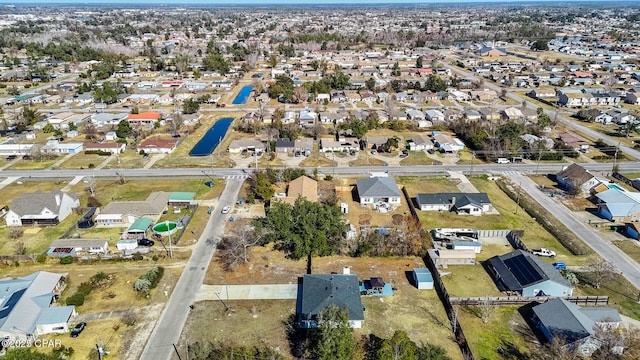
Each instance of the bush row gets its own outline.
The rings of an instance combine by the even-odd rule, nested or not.
[[[98,150],[85,150],[84,153],[88,155],[91,154],[95,154],[101,156],[108,156],[112,155],[112,153],[108,151]]]
[[[161,279],[163,275],[164,271],[164,267],[154,267],[142,275],[140,277],[134,284],[134,289],[137,291],[141,291],[146,292],[156,287]]]
[[[86,296],[88,296],[92,289],[100,287],[103,282],[107,279],[107,275],[103,272],[99,272],[90,278],[89,282],[82,282],[78,287],[73,295],[66,299],[66,304],[69,305],[79,306],[83,305],[85,300]]]

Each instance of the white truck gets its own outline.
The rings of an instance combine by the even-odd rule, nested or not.
[[[545,248],[542,248],[538,249],[534,249],[532,252],[534,255],[546,257],[552,257],[552,258],[556,256],[556,252]]]

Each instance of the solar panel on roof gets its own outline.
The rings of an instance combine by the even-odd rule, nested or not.
[[[521,285],[525,285],[534,283],[539,281],[543,279],[542,275],[535,269],[525,256],[520,255],[507,259],[505,259],[504,262],[511,272],[516,278]]]
[[[25,288],[20,290],[13,293],[10,297],[5,303],[3,308],[0,311],[0,319],[7,317],[12,310],[13,308],[27,289],[28,288]]]

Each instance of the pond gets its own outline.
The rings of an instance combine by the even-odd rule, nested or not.
[[[245,104],[247,100],[253,89],[253,87],[251,86],[244,86],[233,101],[232,104]]]
[[[233,120],[233,118],[222,118],[215,123],[205,134],[200,140],[192,149],[189,153],[190,156],[206,156],[212,153],[224,137],[229,127]]]

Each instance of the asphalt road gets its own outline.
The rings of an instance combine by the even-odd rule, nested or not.
[[[26,181],[51,179],[55,180],[68,179],[78,176],[83,176],[101,178],[117,178],[118,174],[122,174],[126,178],[144,178],[165,177],[169,175],[176,178],[245,176],[252,173],[254,169],[224,168],[190,168],[156,169],[77,169],[69,170],[65,169],[49,170],[0,170],[0,177],[19,177]],[[329,174],[337,176],[362,176],[372,172],[387,172],[395,177],[405,175],[409,176],[445,173],[447,171],[473,172],[475,174],[504,172],[547,173],[556,173],[562,170],[563,166],[570,165],[566,163],[548,164],[511,164],[485,164],[465,165],[427,165],[405,166],[369,166],[347,167],[318,167],[318,172],[322,174]],[[611,172],[613,163],[583,163],[582,166],[589,170],[596,172]],[[640,171],[640,162],[626,162],[617,164],[622,172],[635,172]],[[306,171],[311,172],[316,167],[308,167]]]
[[[221,214],[221,209],[227,205],[233,207],[237,200],[239,191],[244,180],[240,179],[229,180],[224,190],[220,196],[218,205],[212,214],[201,236],[193,250],[192,255],[175,287],[171,293],[169,300],[148,341],[141,358],[143,360],[169,360],[174,352],[173,343],[180,348],[177,343],[187,318],[188,314],[203,281],[205,274],[216,248],[217,244],[223,233],[224,227],[233,211],[225,215]]]
[[[506,174],[515,184],[519,184],[522,188],[528,194],[564,224],[590,247],[603,258],[611,262],[620,271],[624,277],[632,283],[635,287],[640,289],[640,265],[617,247],[609,242],[601,238],[595,230],[575,217],[570,210],[550,197],[540,191],[537,185],[527,177],[518,173]]]

